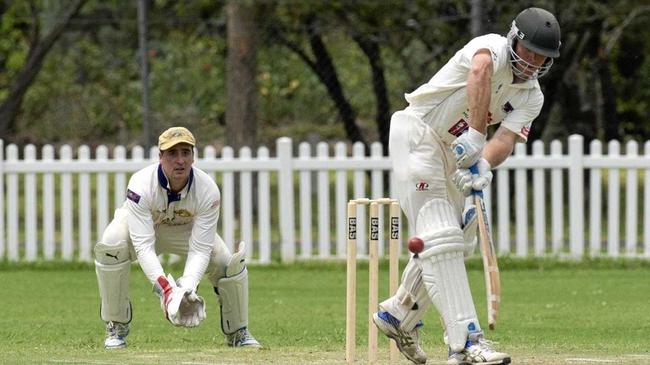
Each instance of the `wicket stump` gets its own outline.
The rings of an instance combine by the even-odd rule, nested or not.
[[[398,285],[398,248],[400,244],[400,217],[401,213],[399,203],[394,199],[387,198],[373,199],[361,198],[348,201],[347,209],[347,226],[348,230],[347,245],[347,276],[346,309],[346,359],[348,364],[354,363],[356,354],[356,275],[357,253],[357,206],[362,205],[369,205],[369,220],[368,253],[369,275],[368,329],[368,359],[371,364],[377,363],[378,339],[378,330],[372,319],[373,313],[378,310],[379,262],[379,255],[378,250],[380,233],[379,224],[380,218],[379,205],[389,205],[390,229],[389,252],[389,286],[390,296],[396,293]],[[390,341],[390,363],[397,363],[399,356],[399,352],[394,341]]]

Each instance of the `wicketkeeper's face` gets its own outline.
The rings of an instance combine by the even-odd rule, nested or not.
[[[192,146],[186,143],[179,143],[166,150],[160,152],[160,163],[162,166],[164,172],[168,179],[176,181],[184,181],[188,179],[191,168],[194,161],[193,156],[193,150]]]

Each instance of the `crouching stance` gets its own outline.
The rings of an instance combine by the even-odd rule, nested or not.
[[[261,347],[248,330],[248,274],[245,262],[245,244],[241,242],[236,252],[231,253],[216,231],[220,204],[220,192],[211,177],[201,170],[192,166],[193,162],[195,140],[191,132],[182,127],[172,127],[159,136],[159,162],[136,172],[129,181],[126,202],[115,211],[113,220],[105,230],[100,241],[95,247],[95,264],[101,302],[100,318],[106,322],[105,349],[125,348],[132,314],[128,291],[129,273],[132,261],[137,260],[159,298],[164,317],[175,326],[196,327],[206,318],[205,301],[196,290],[202,277],[207,274],[220,303],[221,329],[226,336],[226,343],[233,347]],[[183,274],[176,280],[170,275],[165,274],[158,256],[164,253],[176,254],[186,259]]]
[[[537,78],[545,74],[559,55],[560,29],[554,15],[542,9],[529,7],[518,15],[506,37],[490,34],[474,38],[425,84],[406,96],[409,107],[392,115],[389,144],[398,196],[406,217],[426,246],[418,259],[412,259],[405,268],[397,293],[380,304],[378,312],[372,318],[382,333],[395,340],[402,354],[414,363],[423,364],[428,359],[419,344],[418,333],[424,313],[433,305],[439,313],[445,328],[445,342],[448,347],[448,364],[507,364],[511,362],[510,356],[494,349],[491,343],[485,339],[476,314],[464,264],[464,255],[474,249],[476,222],[475,206],[463,206],[463,195],[486,188],[492,180],[491,169],[502,163],[512,151],[515,143],[526,141],[532,123],[542,109],[543,97]],[[486,139],[488,124],[501,124],[490,140]],[[477,166],[478,174],[470,173],[471,166]]]

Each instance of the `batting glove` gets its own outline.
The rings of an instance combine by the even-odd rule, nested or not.
[[[486,135],[485,135],[470,127],[467,132],[462,134],[451,143],[451,147],[456,159],[457,168],[468,168],[476,163],[479,159],[483,148],[486,142]]]
[[[484,159],[482,158],[476,163],[478,174],[473,174],[469,169],[459,168],[453,173],[451,179],[453,183],[462,194],[467,197],[475,190],[480,191],[484,189],[491,183],[493,176],[490,164]]]
[[[493,178],[493,175],[491,171],[491,166],[488,161],[483,158],[480,158],[476,165],[478,172],[474,177],[472,185],[472,189],[477,191],[481,191],[485,189],[491,182]]]

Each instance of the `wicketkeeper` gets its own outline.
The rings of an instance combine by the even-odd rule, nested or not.
[[[537,8],[527,8],[516,17],[506,37],[490,34],[474,38],[460,50],[425,84],[405,96],[409,107],[392,115],[389,145],[398,197],[409,223],[415,226],[416,235],[424,240],[425,247],[418,260],[410,260],[403,273],[401,285],[394,296],[382,302],[373,319],[380,330],[395,341],[403,354],[414,363],[423,364],[428,358],[419,345],[418,329],[422,324],[421,319],[432,303],[444,321],[446,343],[449,351],[448,364],[510,364],[510,355],[494,350],[481,329],[471,295],[463,258],[474,251],[476,239],[475,206],[467,206],[463,212],[464,196],[487,187],[492,179],[491,169],[502,163],[511,153],[516,142],[526,142],[533,120],[540,114],[544,99],[537,79],[547,73],[553,62],[560,54],[560,27],[555,17],[548,11]],[[487,125],[501,123],[491,140],[486,141]],[[468,168],[477,164],[479,174],[473,175]]]
[[[193,166],[195,139],[190,131],[182,127],[173,127],[162,133],[158,139],[159,162],[139,170],[130,179],[124,204],[115,211],[114,218],[95,247],[95,264],[101,302],[100,318],[106,322],[105,349],[125,348],[132,314],[128,291],[130,264],[136,258],[159,298],[164,317],[175,326],[197,327],[206,316],[204,299],[197,293],[197,285],[206,273],[220,302],[221,328],[226,337],[226,343],[233,347],[261,347],[248,330],[248,274],[244,259],[246,245],[240,243],[238,251],[232,254],[216,231],[220,205],[220,191],[211,177],[203,171]],[[177,254],[185,259],[183,275],[176,280],[165,274],[158,256],[164,253]]]

